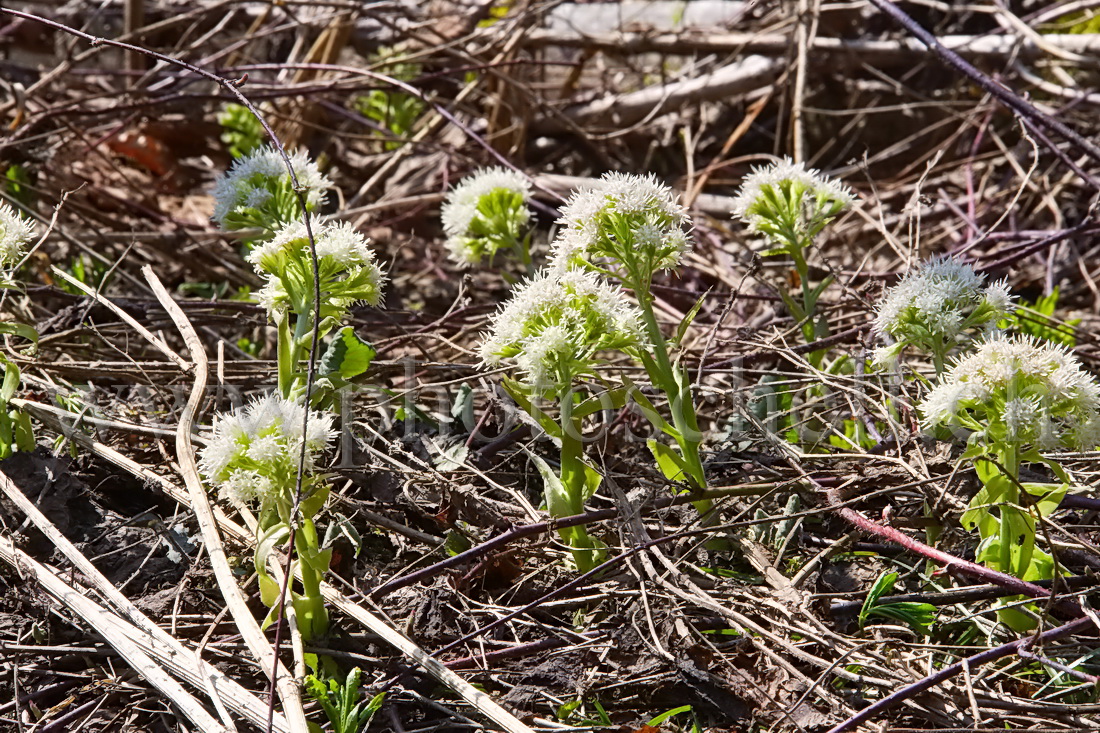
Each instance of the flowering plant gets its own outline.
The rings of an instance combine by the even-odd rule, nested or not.
[[[516,289],[512,299],[497,312],[479,351],[486,366],[507,365],[517,370],[521,380],[504,382],[511,395],[560,443],[560,471],[556,474],[540,457],[532,456],[544,480],[546,508],[554,518],[580,514],[587,499],[597,490],[602,477],[583,457],[583,419],[606,405],[577,385],[581,377],[593,374],[600,352],[611,350],[634,351],[644,347],[645,338],[641,326],[641,312],[627,301],[622,291],[604,282],[595,273],[579,270],[561,272],[548,268]],[[602,543],[590,537],[583,526],[559,529],[579,569],[586,571],[595,566],[602,555]],[[555,424],[541,409],[537,401],[546,396],[558,402],[560,420]],[[621,389],[614,397],[622,398]]]
[[[300,222],[291,223],[276,231],[273,237],[252,249],[247,258],[267,281],[257,296],[279,329],[278,354],[280,392],[289,397],[305,386],[299,366],[309,349],[315,328],[320,339],[339,326],[351,305],[360,300],[376,306],[381,300],[384,277],[364,237],[347,224],[325,225],[313,218],[310,228],[314,237],[321,297],[319,309],[315,305],[315,286],[313,276],[313,263],[306,226]]]
[[[225,230],[256,228],[263,229],[268,236],[281,226],[297,220],[300,216],[300,207],[291,176],[282,157],[273,147],[265,146],[235,160],[231,168],[216,180],[213,191],[215,201],[214,220]],[[324,204],[327,190],[332,184],[319,170],[317,166],[302,150],[289,156],[308,213],[312,212]]]
[[[971,332],[990,333],[996,329],[998,321],[1011,311],[1012,297],[1004,280],[986,286],[984,276],[975,272],[972,267],[953,258],[944,257],[929,261],[904,276],[901,281],[886,292],[877,309],[873,328],[879,335],[892,337],[896,342],[876,351],[875,362],[881,365],[891,365],[908,345],[931,355],[937,376],[943,373],[948,352]]]
[[[320,582],[329,565],[332,549],[321,549],[313,518],[325,504],[329,489],[323,478],[315,473],[317,461],[336,435],[331,414],[311,410],[304,435],[305,409],[300,402],[269,394],[237,411],[219,416],[214,425],[213,433],[200,458],[200,469],[220,492],[231,501],[259,504],[259,519],[255,564],[262,600],[267,606],[275,606],[280,594],[280,586],[267,571],[267,560],[273,548],[288,539],[297,514],[301,516],[294,534],[295,557],[302,581],[302,592],[290,591],[302,637],[313,638],[328,629],[328,618],[320,591]],[[299,461],[304,453],[302,493],[298,495],[297,477]]]
[[[763,256],[788,255],[794,263],[802,293],[802,302],[798,303],[783,289],[780,293],[788,310],[801,327],[807,343],[825,335],[825,324],[814,320],[818,300],[833,278],[827,277],[816,286],[811,286],[805,252],[823,228],[853,202],[854,196],[848,187],[787,158],[771,165],[756,168],[745,178],[733,204],[733,215],[745,222],[750,230],[764,235],[772,246],[763,252]]]
[[[622,282],[639,297],[648,296],[654,273],[676,268],[689,247],[690,220],[685,210],[675,200],[672,190],[653,177],[610,172],[594,184],[576,191],[562,209],[559,224],[563,227],[552,249],[552,265],[561,268],[586,267]]]
[[[15,266],[23,256],[26,250],[26,246],[32,237],[34,232],[33,225],[17,213],[12,207],[5,203],[0,203],[0,269],[9,269]]]
[[[0,381],[0,459],[6,459],[15,451],[33,451],[35,446],[35,437],[29,415],[18,409],[9,409],[9,403],[21,381],[21,373],[17,365],[0,353],[0,362],[3,366],[3,375]],[[0,289],[9,289],[19,287],[10,277],[10,271],[19,264],[34,233],[33,223],[25,219],[7,204],[0,203]],[[15,335],[37,344],[38,332],[29,325],[10,321],[2,321],[0,325],[0,335]]]
[[[1058,462],[1039,451],[1061,448],[1094,449],[1100,442],[1100,382],[1084,371],[1067,349],[1027,338],[997,336],[982,342],[974,352],[957,360],[921,404],[919,409],[928,426],[956,427],[971,431],[964,457],[973,459],[983,488],[976,494],[962,518],[963,525],[982,536],[977,559],[993,568],[1025,580],[1048,579],[1054,576],[1054,558],[1035,546],[1036,522],[1057,508],[1069,487],[1069,478]],[[1022,464],[1042,463],[1060,480],[1056,483],[1026,482],[1019,479]],[[1019,630],[1034,627],[1033,621],[1016,609],[1003,609],[1000,618]]]
[[[486,258],[490,260],[502,249],[512,249],[523,264],[530,268],[529,244],[531,235],[526,230],[531,215],[527,205],[530,194],[530,182],[520,173],[502,168],[488,168],[480,170],[465,179],[449,192],[441,211],[443,227],[447,237],[446,246],[453,261],[461,267],[467,267]]]
[[[654,312],[653,277],[658,271],[675,269],[690,247],[690,220],[685,210],[675,201],[672,190],[651,176],[609,173],[595,184],[575,192],[561,211],[561,232],[552,247],[551,268],[564,271],[579,267],[617,280],[632,291],[638,303],[647,345],[632,354],[641,362],[654,386],[668,398],[671,423],[665,420],[644,394],[626,379],[630,393],[650,421],[677,443],[677,451],[651,438],[649,445],[664,475],[671,480],[686,482],[692,490],[705,490],[707,483],[699,451],[703,436],[698,428],[691,382],[686,370],[674,360]],[[693,309],[680,325],[679,332],[685,331],[697,309]],[[710,511],[710,502],[694,502],[702,514]]]
[[[307,639],[327,631],[328,620],[319,585],[330,564],[331,551],[321,547],[315,523],[330,490],[317,470],[316,459],[334,436],[332,414],[307,408],[333,405],[336,392],[368,367],[375,352],[348,327],[342,328],[321,359],[320,378],[307,396],[307,376],[300,367],[314,345],[341,327],[349,308],[359,300],[375,305],[381,300],[384,277],[365,238],[349,225],[327,225],[308,214],[324,201],[324,188],[330,184],[302,153],[290,158],[300,188],[295,190],[282,157],[267,147],[237,161],[215,186],[216,209],[214,218],[227,228],[259,227],[268,233],[249,250],[248,259],[265,282],[257,297],[277,327],[278,391],[237,412],[216,419],[213,438],[203,453],[202,471],[228,498],[242,502],[259,501],[260,511],[255,559],[262,597],[269,606],[277,603],[281,589],[265,569],[272,549],[293,536],[294,557],[301,576],[302,592],[290,589],[300,631]]]

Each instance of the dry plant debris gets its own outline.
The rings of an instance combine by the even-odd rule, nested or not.
[[[1086,373],[1097,373],[1100,152],[1100,4],[1091,0],[990,0],[965,5],[867,0],[553,2],[472,0],[371,3],[29,0],[0,8],[0,265],[10,277],[0,295],[5,375],[0,401],[0,731],[307,731],[307,721],[339,731],[300,683],[306,672],[361,669],[362,706],[384,691],[369,730],[869,731],[1098,729],[1096,574],[1100,564],[1095,440],[1061,441],[1075,450],[982,469],[1009,439],[922,424],[919,407],[961,350],[999,328],[1054,343]],[[256,552],[265,517],[207,488],[196,462],[213,415],[303,381],[279,368],[278,335],[262,304],[277,299],[248,258],[250,243],[263,241],[262,220],[239,219],[228,234],[212,220],[214,179],[269,134],[319,167],[312,223],[296,235],[303,261],[315,236],[365,237],[387,280],[381,305],[326,303],[352,330],[328,334],[351,351],[370,341],[369,367],[343,385],[329,371],[318,395],[340,394],[337,455],[324,466],[333,491],[318,519],[331,568],[320,587],[328,617],[300,635],[293,604],[269,627],[252,561],[268,557],[261,582],[284,588],[285,543]],[[539,419],[516,407],[517,389],[481,361],[483,334],[521,281],[550,260],[567,197],[611,173],[644,175],[672,189],[693,226],[677,270],[653,269],[633,299],[651,311],[689,389],[702,443],[667,438],[653,449],[651,414],[669,409],[654,371],[620,354],[580,376],[612,397],[581,420],[585,457],[572,477],[599,477],[579,516],[547,515],[542,484],[559,469],[558,406]],[[733,218],[745,177],[786,156],[852,189],[852,201],[805,241],[769,253],[766,228]],[[920,333],[890,350],[876,307],[898,281],[941,287],[914,276],[920,263],[949,254],[939,268],[974,286],[923,358]],[[502,167],[517,190],[507,245],[479,239],[469,200],[459,226],[439,218],[450,191],[476,169]],[[995,482],[1015,481],[1012,510],[986,511],[981,534],[965,525]],[[295,221],[297,201],[289,189],[253,195],[246,206],[279,205]],[[705,475],[676,483],[673,465],[697,449]],[[918,324],[920,291],[891,301]],[[1012,425],[1033,419],[1038,400],[1014,403]],[[1029,542],[1007,542],[1009,524],[1030,526]],[[1004,562],[989,559],[994,529]],[[571,554],[568,537],[592,542]]]

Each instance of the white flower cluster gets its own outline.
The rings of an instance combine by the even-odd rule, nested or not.
[[[521,173],[500,167],[495,167],[480,170],[466,178],[450,191],[441,210],[441,217],[444,231],[447,236],[446,246],[453,261],[464,267],[479,262],[486,256],[490,257],[520,235],[530,218],[530,212],[527,206],[531,191],[531,184]]]
[[[612,172],[588,187],[575,192],[561,210],[560,224],[562,229],[552,248],[552,266],[560,270],[586,264],[601,267],[608,262],[630,272],[632,262],[636,262],[651,275],[655,270],[675,268],[690,247],[689,233],[691,222],[685,209],[678,204],[671,188],[661,183],[651,174],[645,176]]]
[[[16,264],[24,253],[27,244],[32,237],[34,232],[33,225],[22,217],[9,205],[0,202],[0,267],[10,267]]]
[[[310,230],[314,236],[316,253],[319,260],[328,259],[332,265],[347,269],[358,267],[377,267],[375,256],[368,246],[368,241],[348,222],[326,225],[316,218],[310,218]],[[308,234],[306,226],[302,221],[295,221],[279,229],[273,238],[258,244],[248,253],[247,258],[260,274],[278,274],[280,260],[288,253],[301,248],[303,240],[308,248]]]
[[[986,286],[985,276],[975,272],[972,267],[953,258],[945,257],[929,261],[905,275],[901,281],[886,292],[878,307],[873,327],[879,335],[888,335],[897,340],[897,344],[879,349],[875,362],[889,364],[905,346],[910,344],[927,351],[945,354],[969,329],[980,329],[988,333],[995,330],[997,322],[1012,309],[1012,299],[1005,279]]]
[[[241,223],[233,221],[234,215],[257,220],[257,225],[263,224],[272,229],[280,221],[291,221],[296,213],[297,202],[293,197],[293,188],[290,175],[282,158],[274,148],[266,146],[236,160],[230,169],[216,180],[213,191],[216,206],[212,218],[224,229],[241,228]],[[319,170],[315,162],[302,150],[289,156],[292,167],[302,189],[307,209],[313,212],[326,201],[326,189],[333,185]],[[290,211],[280,211],[287,207]]]
[[[325,306],[336,316],[356,301],[364,301],[376,306],[380,301],[385,278],[366,239],[350,223],[326,224],[315,218],[310,219],[310,229],[313,233]],[[267,283],[257,294],[258,300],[271,314],[290,305],[300,308],[312,303],[313,281],[308,233],[304,222],[298,221],[282,226],[271,239],[256,244],[246,257],[259,274],[267,278]]]
[[[1074,356],[1066,348],[1023,336],[1011,337],[999,336],[982,342],[975,352],[958,360],[919,406],[920,411],[927,425],[958,425],[985,432],[988,440],[1006,440],[1011,443],[1049,449],[1059,447],[1092,449],[1100,444],[1100,383],[1082,368]]]
[[[795,163],[789,158],[785,157],[776,163],[755,168],[743,180],[732,207],[734,216],[745,221],[750,230],[773,236],[780,230],[790,229],[792,234],[815,236],[825,224],[853,202],[854,196],[848,187],[814,169],[807,169],[803,163]]]
[[[304,406],[272,394],[259,399],[232,413],[220,415],[215,419],[213,435],[201,454],[199,465],[203,474],[230,499],[245,502],[272,497],[274,493],[293,488],[303,441]],[[317,460],[336,435],[333,414],[310,410],[305,443],[305,470],[307,475],[313,472]]]
[[[573,270],[562,273],[548,268],[523,284],[515,292],[513,298],[498,311],[480,348],[480,356],[486,365],[513,364],[522,373],[526,382],[540,388],[569,386],[574,376],[590,371],[596,354],[601,351],[634,347],[645,342],[639,309],[627,300],[622,290],[607,283],[593,273],[585,270]]]

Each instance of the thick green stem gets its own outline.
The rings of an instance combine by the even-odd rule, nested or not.
[[[946,366],[946,357],[949,349],[948,345],[941,342],[933,346],[932,351],[933,366],[937,377],[943,376]]]
[[[810,286],[809,269],[804,253],[805,247],[811,242],[800,242],[797,246],[793,246],[790,251],[800,283],[803,305],[803,320],[801,328],[806,344],[813,343],[819,336],[817,329],[816,307],[819,294],[815,294],[814,289]],[[825,355],[824,349],[807,354],[807,359],[815,368],[820,369]],[[828,280],[822,285],[827,286]]]
[[[295,533],[294,544],[295,555],[302,585],[302,593],[293,593],[292,600],[297,618],[297,625],[304,639],[309,640],[325,634],[329,626],[329,619],[320,587],[324,575],[328,569],[330,554],[320,550],[316,527],[310,518],[303,518],[301,524]]]
[[[297,363],[297,351],[294,347],[295,340],[290,329],[289,320],[290,316],[284,313],[279,318],[277,326],[277,367],[279,392],[284,399],[290,399],[294,385],[294,376]]]
[[[514,253],[517,258],[523,264],[528,276],[533,276],[535,270],[530,252],[530,234],[523,236],[511,236],[512,243],[511,246]]]
[[[677,433],[674,437],[685,467],[685,478],[693,490],[700,491],[707,489],[707,482],[700,455],[702,436],[698,426],[690,382],[686,375],[681,374],[678,379],[675,370],[679,368],[672,363],[665,338],[659,327],[652,309],[652,298],[636,290],[648,336],[653,349],[653,367],[650,371],[650,379],[667,397],[673,425]],[[696,510],[710,521],[716,521],[713,511],[713,504],[709,499],[692,502]]]
[[[583,444],[580,421],[572,416],[572,392],[567,389],[561,397],[561,425],[562,429],[560,463],[561,479],[566,495],[566,506],[551,506],[552,512],[559,516],[569,516],[583,513],[585,496],[588,484],[588,471],[583,458]],[[559,529],[559,535],[570,548],[579,572],[588,572],[599,563],[598,545],[591,538],[582,524],[575,527]]]

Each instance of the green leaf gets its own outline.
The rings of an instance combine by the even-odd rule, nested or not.
[[[647,440],[647,444],[656,461],[661,472],[668,480],[678,483],[685,483],[688,479],[687,467],[682,457],[671,447],[652,438]]]
[[[0,384],[0,408],[6,407],[14,395],[19,385],[21,376],[20,370],[14,363],[6,362],[4,368],[4,376],[2,384]]]
[[[13,443],[18,451],[25,452],[30,452],[34,451],[36,444],[33,428],[29,414],[19,411],[13,411],[13,419],[15,431]]]
[[[562,436],[562,430],[558,422],[541,410],[535,407],[531,390],[528,386],[519,381],[504,377],[501,381],[502,386],[509,395],[524,412],[537,422],[538,426],[548,435],[559,440]]]
[[[1016,499],[1016,493],[1015,485],[1010,478],[998,473],[988,477],[983,486],[970,502],[968,510],[961,516],[961,524],[970,531],[977,529],[983,538],[994,532],[994,526],[997,521],[990,511],[992,507],[1001,506]],[[987,462],[977,462],[976,467],[984,463],[991,465]]]
[[[449,556],[454,556],[471,548],[472,544],[469,538],[464,534],[454,529],[447,530],[444,540],[444,549]]]
[[[450,414],[453,419],[463,425],[467,430],[471,430],[476,423],[474,416],[474,389],[468,384],[462,384],[459,388],[450,409]]]
[[[324,506],[332,488],[324,481],[312,481],[306,483],[305,489],[308,491],[312,488],[312,492],[302,499],[300,506],[300,510],[303,516],[308,517],[316,516]],[[312,483],[312,487],[308,485]]]
[[[223,129],[220,139],[227,147],[231,155],[236,158],[246,155],[262,145],[267,133],[260,122],[247,107],[234,103],[227,103],[217,116],[217,120]]]
[[[696,302],[683,318],[677,328],[675,335],[670,343],[678,346],[682,341],[688,329],[700,311],[702,306],[710,291],[708,289]]]
[[[610,717],[604,707],[597,698],[596,700],[593,700],[593,706],[596,710],[599,717],[599,723],[604,726],[611,726],[612,724]]]
[[[32,342],[33,344],[37,345],[39,338],[38,332],[32,327],[25,324],[10,322],[0,322],[0,335],[13,335],[18,336]]]
[[[800,323],[806,320],[807,315],[802,305],[793,299],[791,295],[784,290],[780,290],[779,292],[786,308],[796,323]]]
[[[834,281],[833,275],[829,275],[823,279],[820,283],[811,290],[810,295],[810,302],[816,304],[817,301],[823,293]]]
[[[658,429],[676,439],[680,436],[679,431],[665,420],[646,396],[625,373],[621,378],[628,391],[630,398],[641,410],[649,422]]]
[[[284,523],[280,522],[261,532],[257,537],[257,543],[254,555],[254,562],[262,601],[267,607],[272,607],[277,603],[282,588],[269,573],[267,569],[267,561],[272,551],[283,543],[289,538],[290,528]]]
[[[930,604],[922,602],[900,602],[880,604],[879,600],[893,590],[898,576],[898,572],[890,571],[879,576],[868,593],[859,615],[859,629],[863,629],[868,619],[872,617],[882,617],[904,622],[922,635],[928,635],[935,618],[936,608]]]
[[[582,499],[582,504],[592,497],[597,492],[602,481],[603,477],[588,461],[583,461],[583,465],[585,477],[584,493]]]
[[[545,501],[549,514],[554,517],[571,516],[573,503],[565,486],[561,479],[543,459],[535,454],[528,451],[529,456],[539,472],[543,480]]]
[[[630,393],[628,388],[615,388],[590,397],[579,404],[574,406],[571,412],[574,418],[582,419],[602,410],[615,410],[620,409],[625,405]]]
[[[862,630],[870,612],[877,604],[879,598],[893,590],[898,577],[898,572],[885,572],[876,579],[868,593],[859,615],[859,628]]]
[[[692,711],[692,705],[683,705],[660,714],[646,722],[646,726],[655,727],[659,726],[673,716]]]
[[[559,721],[563,722],[568,720],[582,703],[580,698],[564,703],[556,710],[555,715]]]
[[[1035,546],[1035,522],[1031,515],[1013,506],[1003,506],[1001,510],[1001,529],[1002,557],[1007,563],[1003,571],[1021,578],[1029,568]]]
[[[320,362],[319,374],[325,378],[334,374],[348,382],[367,371],[377,354],[373,346],[356,335],[353,328],[349,326],[341,329],[329,344]]]
[[[1032,496],[1037,498],[1033,502],[1040,516],[1046,517],[1059,507],[1069,487],[1067,484],[1021,482],[1021,486]]]
[[[332,520],[326,528],[325,534],[321,547],[330,547],[338,537],[345,537],[355,549],[354,556],[358,557],[362,549],[362,537],[349,518],[336,511],[332,516]]]

